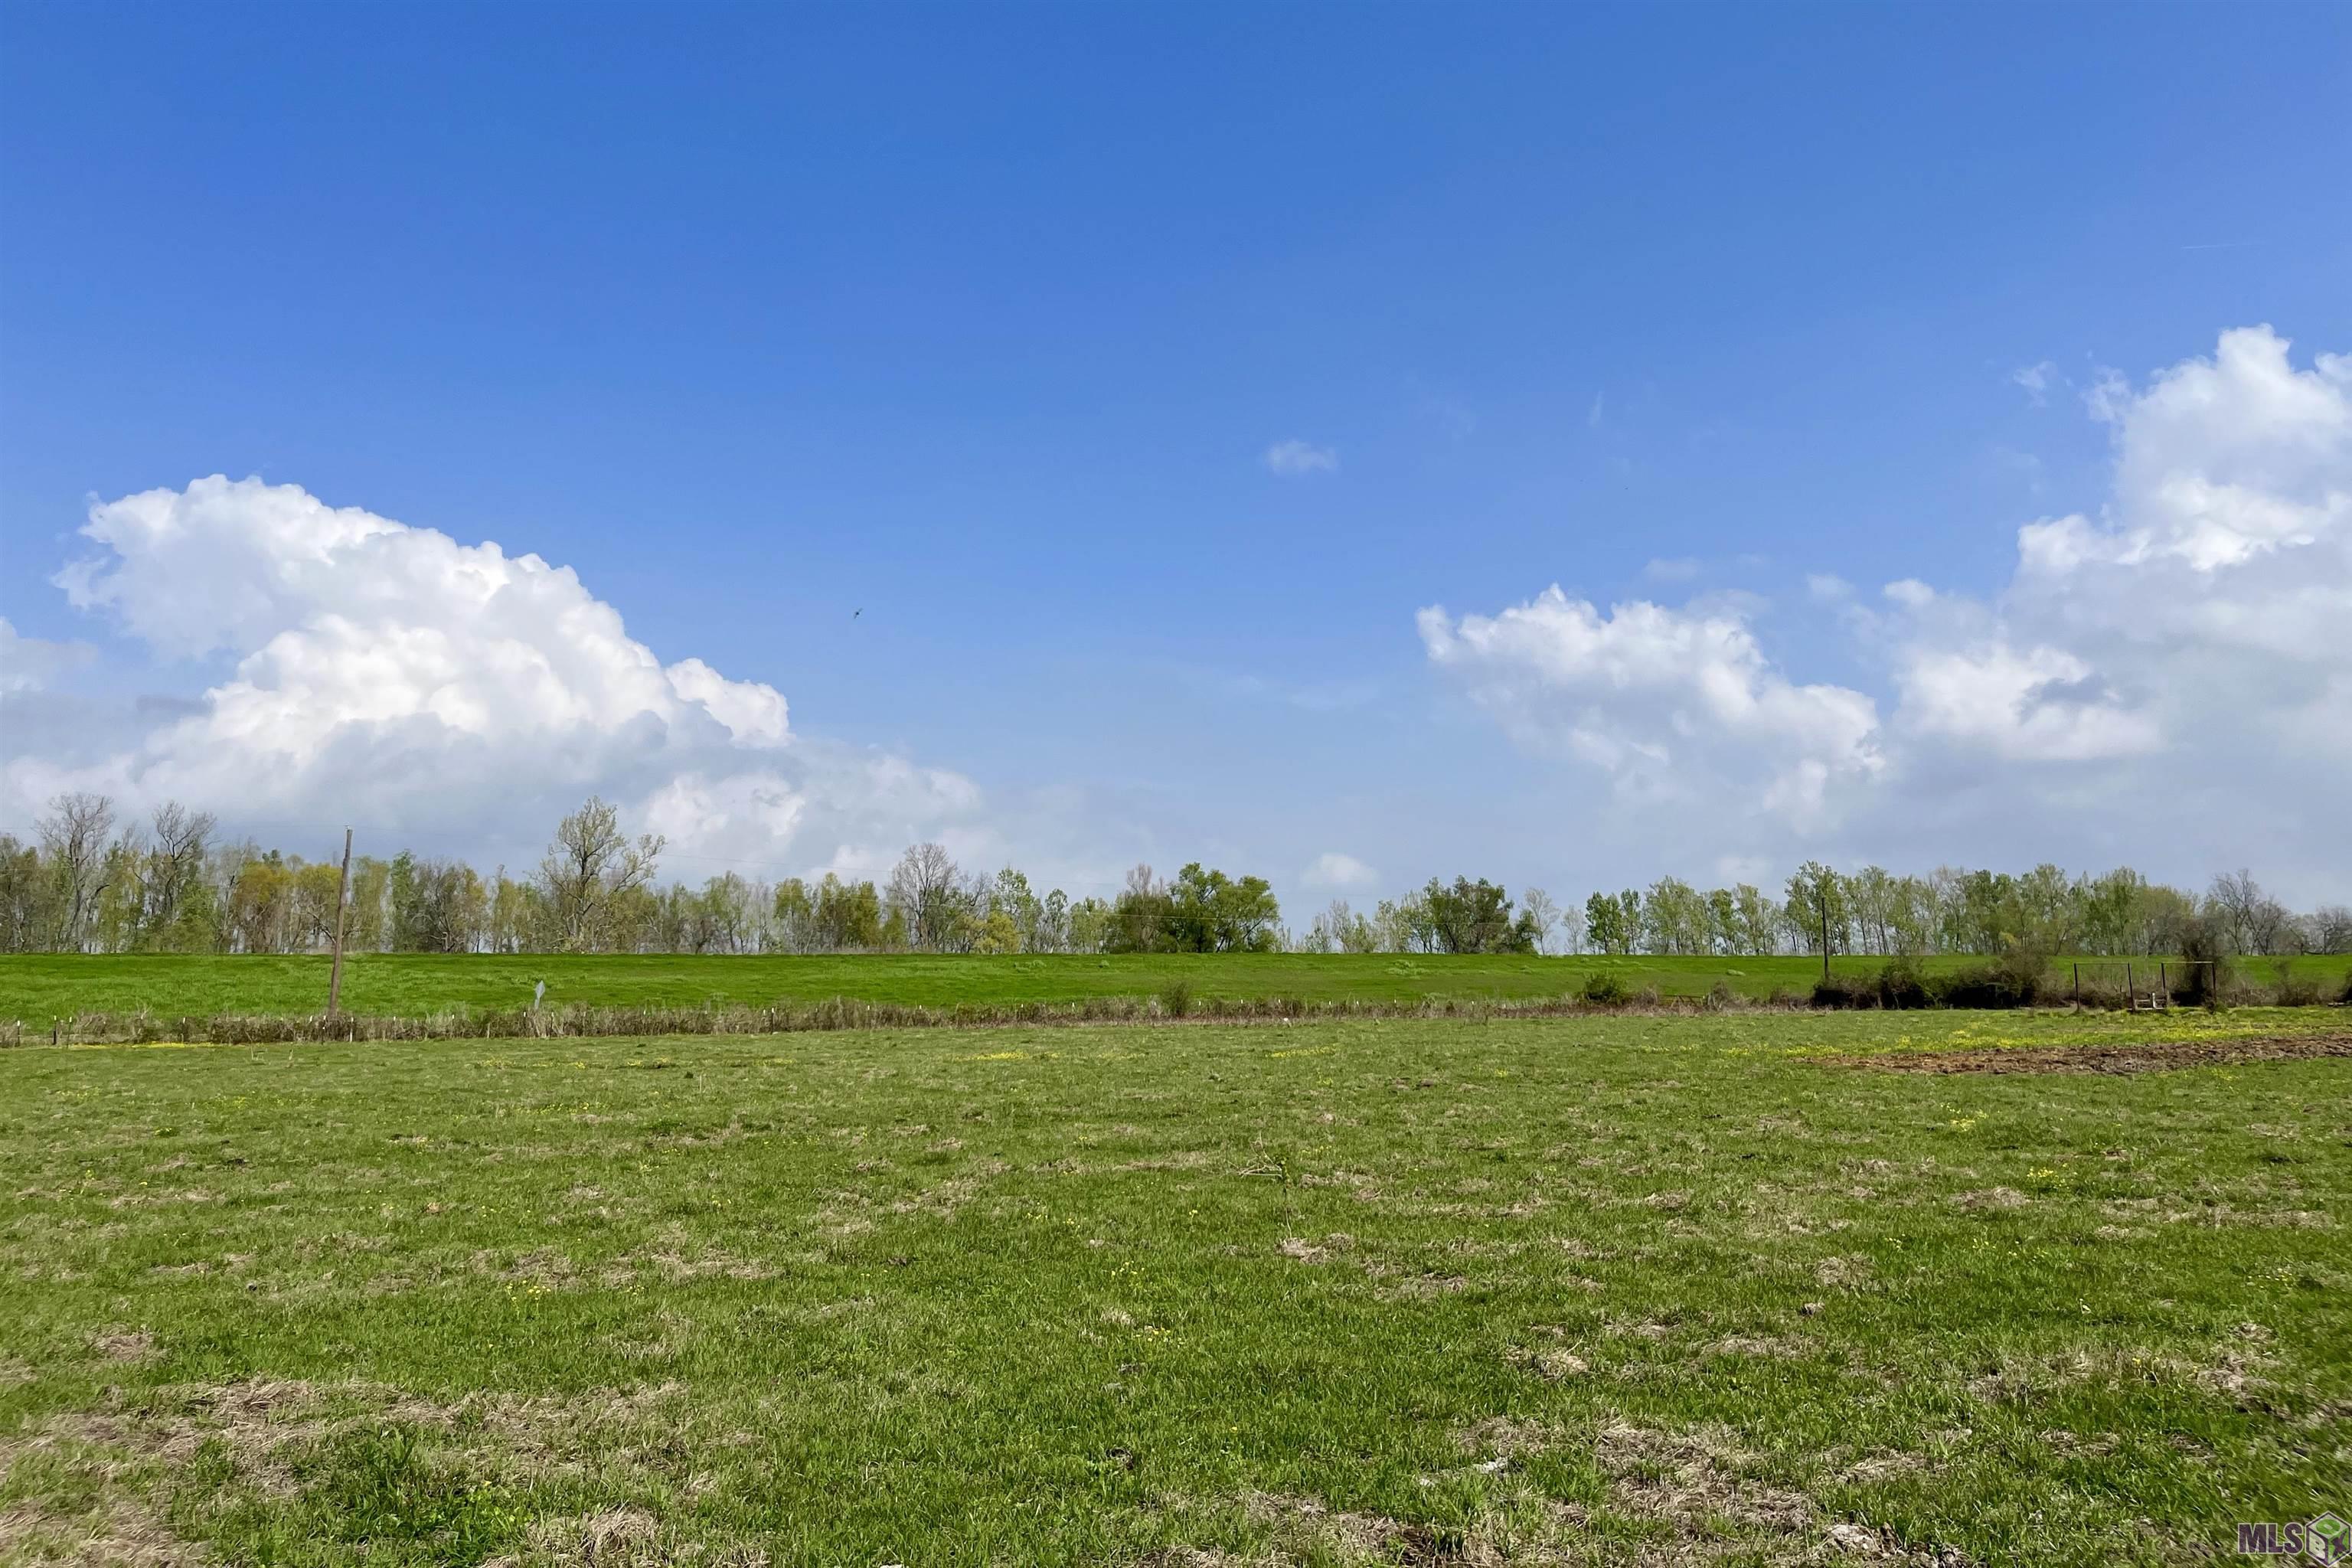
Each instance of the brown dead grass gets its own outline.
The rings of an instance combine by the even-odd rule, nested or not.
[[[2352,1056],[2352,1032],[2052,1047],[2020,1047],[1814,1057],[1811,1059],[1822,1065],[1920,1074],[2019,1074],[2060,1073],[2128,1074],[2280,1060]]]
[[[33,1505],[20,1504],[0,1511],[0,1563],[47,1568],[197,1568],[210,1560],[202,1548],[179,1540],[154,1516],[128,1497],[110,1496],[104,1503],[79,1516],[64,1516]]]
[[[1464,1568],[1487,1568],[1507,1561],[1502,1549],[1483,1528],[1456,1533],[1371,1512],[1331,1510],[1318,1499],[1264,1493],[1249,1493],[1244,1501],[1252,1519],[1274,1525],[1278,1538],[1293,1550],[1316,1547],[1343,1562],[1375,1561],[1414,1568],[1437,1568],[1437,1564],[1457,1564]]]
[[[31,1495],[0,1510],[0,1563],[73,1568],[192,1568],[209,1560],[201,1548],[179,1538],[149,1502],[144,1483],[149,1467],[102,1422],[50,1420],[0,1439],[0,1472],[19,1490],[47,1476],[60,1484],[31,1487]],[[70,1511],[54,1500],[67,1495],[89,1500]]]

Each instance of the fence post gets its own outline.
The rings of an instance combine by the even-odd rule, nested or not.
[[[2080,965],[2078,961],[2073,964],[2072,998],[2074,1006],[2078,1009],[2081,1005],[2080,981]]]

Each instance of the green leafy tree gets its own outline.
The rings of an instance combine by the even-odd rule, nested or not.
[[[1167,946],[1181,952],[1274,952],[1279,938],[1279,907],[1268,883],[1261,877],[1244,875],[1238,879],[1193,861],[1183,867],[1167,889],[1164,920]]]
[[[1434,950],[1450,953],[1474,953],[1533,950],[1533,927],[1514,922],[1511,900],[1504,888],[1483,878],[1475,881],[1459,875],[1449,887],[1433,878],[1422,891],[1422,900],[1427,910]]]
[[[1785,916],[1791,931],[1806,952],[1817,953],[1852,951],[1850,921],[1844,880],[1831,868],[1809,859],[1788,879]]]
[[[656,913],[632,896],[645,890],[655,876],[664,840],[649,833],[631,841],[619,828],[617,808],[593,795],[579,810],[562,818],[537,875],[559,944],[568,951],[635,950],[641,931],[655,921]]]
[[[1631,934],[1627,929],[1622,907],[1615,895],[1595,892],[1589,896],[1586,904],[1586,937],[1595,950],[1604,954],[1622,955],[1630,950]]]

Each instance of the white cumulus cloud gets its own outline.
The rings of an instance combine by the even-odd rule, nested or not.
[[[1900,596],[1910,631],[1898,657],[1899,722],[1919,733],[2015,757],[2067,760],[2167,754],[2200,766],[2224,734],[2244,738],[2235,762],[2345,754],[2351,728],[2342,699],[2352,681],[2352,358],[2322,353],[2304,371],[2293,365],[2288,342],[2264,325],[2223,332],[2212,357],[2184,361],[2137,386],[2115,374],[2103,379],[2092,406],[2113,431],[2116,457],[2112,492],[2098,514],[2044,519],[2019,529],[2013,578],[1997,601],[1979,605],[1905,584]]]
[[[233,668],[185,712],[97,751],[12,755],[0,774],[0,809],[24,817],[56,788],[103,787],[134,804],[172,796],[219,813],[225,821],[318,834],[348,819],[397,831],[423,827],[461,851],[542,842],[555,815],[593,791],[620,802],[635,825],[668,835],[680,859],[772,864],[893,853],[911,837],[974,826],[979,793],[962,777],[792,732],[785,697],[767,683],[730,679],[698,658],[664,664],[571,569],[353,509],[331,507],[297,486],[215,477],[93,505],[82,532],[98,549],[57,575],[69,600],[166,655],[229,655]]]
[[[2222,332],[2213,350],[2137,381],[2108,372],[2087,399],[2113,438],[2112,483],[2098,509],[2023,524],[2007,585],[1983,597],[1908,578],[1887,584],[1872,609],[1832,577],[1811,579],[1811,597],[1837,607],[1864,673],[1850,685],[1800,684],[1778,671],[1740,605],[1622,604],[1606,615],[1554,589],[1492,616],[1420,612],[1425,650],[1527,744],[1578,756],[1636,794],[1676,806],[1664,816],[1733,854],[1748,849],[1759,806],[1792,826],[1811,824],[1891,858],[2135,858],[2195,879],[2240,861],[2277,865],[2280,880],[2338,897],[2352,859],[2342,816],[2352,766],[2352,357],[2321,353],[2299,367],[2284,337],[2258,325]],[[2018,380],[2033,392],[2055,379],[2039,365]]]
[[[1769,663],[1738,602],[1676,609],[1641,600],[1619,605],[1604,615],[1589,601],[1570,599],[1556,584],[1528,602],[1489,616],[1450,616],[1441,606],[1421,610],[1417,625],[1429,658],[1455,677],[1518,738],[1538,747],[1560,748],[1612,773],[1623,789],[1657,800],[1693,799],[1724,791],[1751,808],[1805,824],[1822,816],[1833,788],[1880,772],[1876,705],[1865,694],[1835,685],[1795,685]]]

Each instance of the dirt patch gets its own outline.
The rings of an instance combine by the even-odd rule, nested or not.
[[[2330,1057],[2352,1057],[2352,1032],[2050,1047],[1994,1047],[1811,1058],[1816,1064],[1896,1072],[1932,1074],[2022,1074],[2047,1073],[2130,1074],[2202,1067]]]

